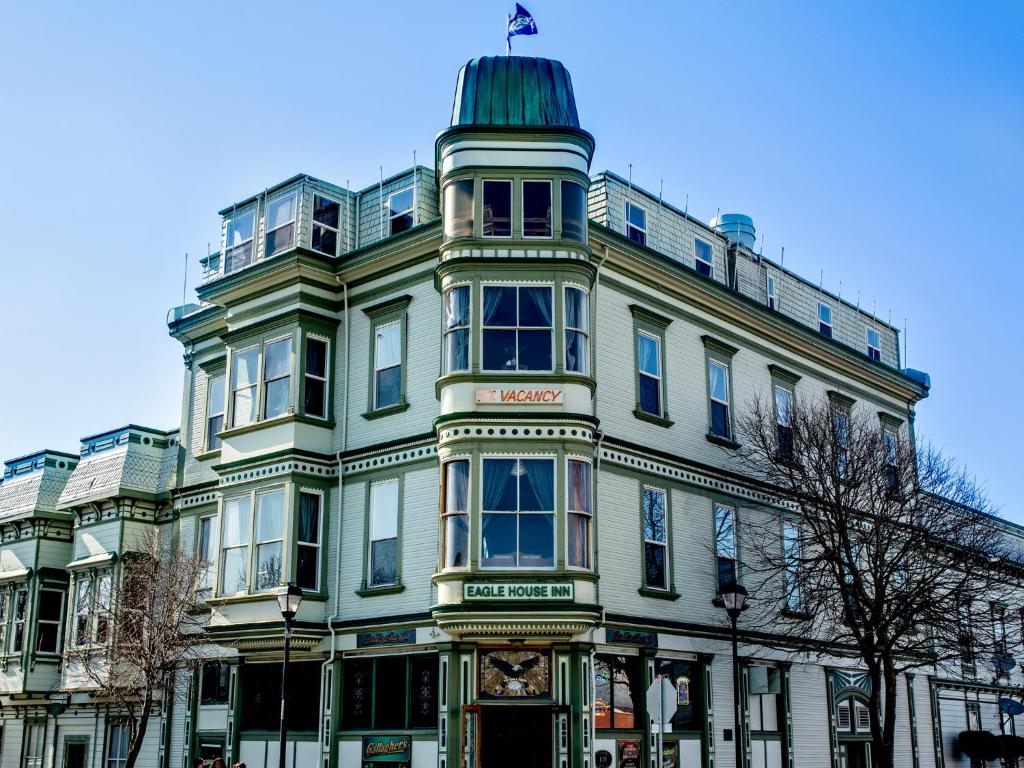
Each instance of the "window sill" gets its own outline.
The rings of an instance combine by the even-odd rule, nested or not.
[[[392,595],[401,593],[405,590],[405,586],[399,582],[393,585],[382,586],[378,587],[365,587],[355,590],[356,594],[361,597],[370,597],[382,595]]]
[[[201,452],[194,455],[194,459],[198,461],[207,461],[219,459],[221,456],[222,451],[219,449]]]
[[[640,587],[637,591],[641,596],[672,601],[678,600],[681,595],[673,590],[666,590],[647,587]]]
[[[731,450],[738,450],[741,446],[739,443],[727,438],[716,435],[712,433],[708,433],[705,438],[712,443]]]
[[[785,608],[781,609],[781,615],[787,618],[801,620],[808,620],[812,617],[808,611]]]
[[[333,420],[327,420],[309,417],[298,414],[284,414],[272,418],[253,421],[248,424],[223,430],[217,435],[222,441],[240,435],[283,424],[301,423],[333,429],[334,425]]]
[[[365,412],[361,415],[364,419],[371,420],[391,415],[405,411],[409,408],[409,403],[404,400],[397,404],[378,409]]]
[[[667,428],[674,425],[674,421],[670,420],[667,416],[659,416],[645,412],[636,407],[633,412],[635,418],[663,427]]]
[[[275,590],[271,590],[253,594],[242,593],[231,595],[207,598],[203,605],[206,606],[217,606],[267,601],[276,601],[277,595]],[[320,593],[313,593],[306,591],[303,595],[303,601],[323,602],[327,602],[327,596]]]

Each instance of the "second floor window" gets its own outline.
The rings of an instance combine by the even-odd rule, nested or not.
[[[256,494],[255,545],[255,577],[254,590],[259,591],[273,589],[282,584],[285,495],[283,489]]]
[[[297,193],[293,192],[281,197],[269,201],[267,205],[265,225],[265,258],[269,258],[294,246],[295,242],[295,226],[297,206]]]
[[[523,237],[551,238],[552,234],[552,186],[550,181],[523,181],[522,186],[523,210],[522,215]]]
[[[628,201],[625,204],[625,212],[626,236],[631,240],[641,245],[646,245],[647,229],[647,215],[644,209]]]
[[[265,344],[264,353],[264,418],[273,418],[288,413],[291,405],[292,338],[288,337]]]
[[[398,234],[412,228],[414,221],[414,191],[412,187],[390,195],[388,199],[388,235]]]
[[[64,591],[49,589],[41,589],[39,595],[37,631],[36,652],[47,654],[56,654],[59,649],[60,631],[62,623]]]
[[[248,583],[249,543],[250,527],[250,496],[243,496],[224,500],[221,538],[222,551],[220,568],[221,594],[233,594],[246,591]]]
[[[483,369],[491,370],[552,371],[552,290],[550,286],[485,286],[483,297]]]
[[[232,400],[232,427],[238,427],[246,425],[255,420],[257,412],[257,400],[259,353],[259,347],[253,347],[245,350],[233,353],[232,358],[231,384]]]
[[[735,510],[726,506],[714,504],[715,545],[717,576],[717,588],[719,592],[729,585],[738,581],[736,534],[735,524],[736,520]]]
[[[13,602],[13,606],[11,648],[11,653],[21,653],[24,647],[25,635],[25,628],[28,611],[28,601],[29,593],[27,588],[20,588],[14,591]]]
[[[550,568],[554,566],[554,458],[524,458],[518,459],[484,458],[483,463],[481,554],[482,566],[494,568]]]
[[[229,274],[251,263],[253,259],[254,239],[255,210],[249,210],[243,213],[235,213],[226,221],[224,272]]]
[[[296,576],[296,584],[304,590],[316,591],[319,587],[321,527],[323,495],[304,491],[299,494]]]
[[[732,437],[731,430],[729,380],[729,370],[726,365],[716,360],[708,360],[708,386],[710,414],[710,430],[713,435],[728,440]]]
[[[713,250],[710,244],[696,237],[694,241],[695,263],[695,268],[697,272],[708,277],[713,277]]]
[[[776,424],[777,453],[780,458],[792,458],[793,446],[792,412],[793,396],[792,390],[780,385],[774,385],[774,405]]]
[[[130,740],[130,732],[128,723],[112,723],[109,728],[108,737],[107,762],[105,768],[124,768],[127,763]]]
[[[501,180],[486,180],[482,182],[483,197],[482,236],[486,238],[495,238],[512,237],[512,182]]]
[[[568,565],[583,568],[589,568],[590,524],[592,510],[591,499],[591,466],[589,462],[571,458],[568,462]]]
[[[830,306],[819,301],[818,306],[818,310],[819,332],[824,336],[831,339],[833,334],[832,317],[832,310]]]
[[[399,404],[401,397],[402,372],[401,367],[401,324],[398,320],[378,326],[375,331],[374,378],[374,409],[380,409]]]
[[[397,584],[398,576],[398,544],[399,494],[400,482],[396,479],[373,483],[370,487],[369,544],[367,578],[367,586],[372,588]]]
[[[643,489],[642,514],[644,545],[644,562],[645,586],[657,589],[668,589],[667,492],[662,489],[646,487]]]
[[[565,287],[565,371],[586,374],[589,367],[589,346],[588,342],[589,326],[589,296],[581,289],[573,287]]]
[[[874,361],[881,361],[881,344],[879,331],[873,328],[866,329],[867,353],[870,359]]]
[[[662,415],[662,392],[661,339],[649,333],[642,331],[637,331],[637,363],[639,378],[639,391],[638,402],[640,411],[657,416]]]
[[[311,249],[330,256],[337,255],[338,250],[340,215],[340,204],[330,198],[319,195],[314,195],[313,202],[313,224],[311,234]]]
[[[225,377],[221,375],[208,378],[206,429],[206,450],[211,451],[219,449],[221,445],[219,433],[224,427],[225,403]]]
[[[469,460],[455,460],[444,465],[443,510],[443,562],[445,568],[456,568],[468,566],[469,562],[468,490],[469,476]]]
[[[320,418],[327,418],[327,384],[328,342],[323,339],[312,337],[307,337],[305,343],[304,384],[303,411],[305,415]]]
[[[7,653],[7,645],[8,633],[7,635],[8,622],[10,617],[11,593],[5,589],[0,592],[0,656]]]
[[[444,325],[443,329],[444,343],[444,373],[469,370],[470,310],[470,286],[464,285],[451,288],[444,294]]]
[[[214,516],[200,517],[198,532],[197,553],[202,571],[200,579],[200,590],[207,593],[212,589],[215,565],[214,560],[214,545],[213,536]]]

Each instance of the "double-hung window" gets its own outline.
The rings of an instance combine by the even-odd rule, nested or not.
[[[252,347],[241,351],[233,352],[232,357],[231,386],[232,400],[232,412],[231,421],[232,427],[240,427],[250,423],[256,419],[258,402],[257,398],[259,357],[259,347]]]
[[[129,748],[130,732],[128,723],[119,722],[109,725],[106,768],[124,768],[127,763]]]
[[[782,544],[784,565],[785,587],[785,603],[788,610],[799,613],[803,608],[803,597],[801,588],[802,541],[799,523],[787,520],[782,525]]]
[[[444,187],[444,237],[446,241],[458,238],[473,237],[474,233],[474,179],[466,179],[451,182]]]
[[[46,721],[25,722],[23,756],[23,768],[42,768],[43,764],[45,744]]]
[[[291,403],[292,342],[291,336],[266,343],[264,350],[264,418],[273,418],[288,413]]]
[[[396,320],[375,327],[374,374],[374,409],[385,408],[400,404],[402,375],[401,332],[402,326],[400,321]]]
[[[205,448],[208,452],[221,448],[219,433],[224,427],[225,403],[225,376],[220,375],[208,378],[207,393],[206,440]]]
[[[708,277],[713,277],[713,247],[708,243],[698,238],[694,238],[695,269],[699,273]]]
[[[991,611],[992,626],[993,646],[997,653],[1006,653],[1006,641],[1005,608],[999,603],[993,602],[990,607]]]
[[[302,491],[299,495],[296,577],[296,585],[305,590],[315,591],[319,589],[320,565],[322,508],[324,497],[321,493]]]
[[[262,591],[276,588],[282,583],[283,561],[284,515],[285,494],[283,488],[256,494],[255,545],[255,576],[254,591]]]
[[[715,503],[714,508],[715,545],[717,576],[717,587],[719,592],[729,585],[738,581],[736,529],[736,513],[733,508]]]
[[[729,369],[727,365],[718,360],[708,359],[708,387],[710,418],[710,430],[712,435],[727,440],[732,440],[732,431],[730,413]]]
[[[224,269],[225,274],[229,274],[252,263],[253,258],[255,219],[255,210],[251,209],[241,213],[235,212],[226,222]]]
[[[14,594],[13,620],[12,635],[12,643],[11,648],[13,653],[19,653],[23,650],[25,638],[25,628],[28,610],[28,600],[29,594],[28,589],[23,587],[16,590]]]
[[[766,285],[767,305],[770,310],[778,310],[778,303],[776,285],[776,278],[770,274],[766,274]]]
[[[10,616],[11,594],[8,590],[4,589],[0,593],[0,656],[7,653],[8,623]]]
[[[444,343],[444,372],[449,373],[469,370],[470,318],[470,305],[471,287],[467,284],[448,289],[444,295],[444,326],[443,331]]]
[[[221,594],[233,594],[246,591],[248,583],[249,544],[250,530],[250,497],[247,495],[226,499],[223,503],[221,539],[221,565],[220,570]]]
[[[512,236],[512,182],[508,180],[484,180],[482,184],[483,196],[482,223],[482,237],[487,238],[506,238]]]
[[[311,249],[330,256],[336,256],[338,251],[340,212],[340,204],[330,198],[319,195],[313,195],[313,223],[311,233]]]
[[[848,450],[849,440],[849,410],[847,406],[839,404],[833,404],[832,411],[834,445],[835,449],[837,469],[840,477],[845,478],[848,472],[848,464],[849,454]]]
[[[831,339],[833,335],[832,314],[832,310],[829,305],[819,301],[818,306],[818,310],[819,332],[824,336]]]
[[[590,568],[590,524],[592,512],[591,489],[591,464],[587,461],[579,459],[568,459],[568,497],[567,518],[568,566],[586,568]]]
[[[389,235],[399,234],[412,228],[414,221],[414,189],[410,188],[391,194],[388,198],[387,206],[388,210]]]
[[[483,369],[488,370],[552,371],[553,322],[552,313],[552,288],[548,286],[483,286],[483,329],[482,333]]]
[[[644,586],[656,589],[668,589],[668,547],[667,492],[663,489],[644,487],[642,501],[642,516],[644,543]]]
[[[625,204],[625,222],[626,234],[629,239],[641,245],[646,245],[647,231],[647,214],[646,210],[639,206],[627,201]]]
[[[64,591],[44,588],[39,592],[38,617],[36,652],[46,654],[56,654],[59,649],[59,643],[63,612],[63,603]]]
[[[586,213],[586,191],[582,185],[571,181],[561,180],[561,235],[563,239],[586,242],[587,238],[586,228],[587,224]]]
[[[306,336],[305,343],[303,411],[305,415],[322,419],[327,417],[327,390],[328,342],[324,339]]]
[[[73,641],[74,645],[79,646],[87,644],[90,640],[91,586],[90,580],[85,575],[80,575],[75,582],[75,593]]]
[[[295,242],[295,228],[297,208],[297,192],[292,192],[286,195],[269,201],[267,205],[265,227],[266,231],[264,252],[265,258],[269,258],[294,246]]]
[[[793,453],[793,429],[792,425],[793,409],[793,394],[792,390],[780,384],[774,384],[774,406],[776,426],[777,455],[782,458],[791,458]]]
[[[199,519],[197,550],[197,555],[202,572],[199,583],[200,591],[208,594],[213,587],[215,566],[214,557],[214,516],[206,516]]]
[[[550,238],[552,234],[552,182],[547,180],[540,181],[524,180],[522,184],[522,213],[523,237],[530,238]]]
[[[108,570],[100,573],[96,579],[94,612],[95,616],[95,624],[94,635],[96,643],[105,644],[109,638],[113,607],[112,598],[112,573]]]
[[[371,588],[398,584],[400,482],[398,478],[372,483],[370,489],[369,532],[369,543],[367,577],[367,586]]]
[[[867,353],[869,358],[874,361],[881,361],[881,347],[880,334],[877,329],[870,327],[866,329]]]
[[[896,489],[898,482],[898,464],[899,442],[898,435],[894,427],[888,426],[883,426],[882,433],[884,460],[884,473],[886,486],[890,489]]]
[[[580,288],[566,286],[564,290],[565,336],[565,371],[570,372],[584,374],[588,373],[589,363],[589,295]]]
[[[554,566],[555,476],[555,463],[553,458],[483,458],[482,495],[483,500],[481,542],[481,563],[484,568],[550,568]]]
[[[468,490],[469,478],[469,460],[460,459],[446,463],[444,470],[444,504],[443,511],[444,547],[444,568],[465,568],[469,563]]]
[[[227,704],[229,699],[230,666],[222,661],[209,661],[201,664],[200,706],[214,706]]]
[[[638,406],[640,411],[657,416],[661,416],[663,411],[662,404],[662,371],[661,338],[644,330],[637,330],[637,359],[639,392],[638,397]]]

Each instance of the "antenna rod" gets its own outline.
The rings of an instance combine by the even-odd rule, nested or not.
[[[188,264],[189,256],[187,251],[185,254],[184,277],[183,286],[182,307],[184,307],[186,303],[187,290],[188,268]]]

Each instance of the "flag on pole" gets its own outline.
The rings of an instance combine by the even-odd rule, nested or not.
[[[518,35],[535,35],[538,31],[537,25],[535,20],[529,12],[518,3],[516,3],[515,13],[508,16],[507,21],[506,55],[509,55],[511,51],[511,37]]]

